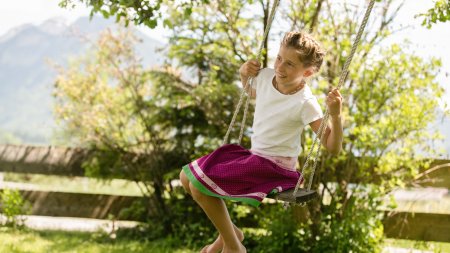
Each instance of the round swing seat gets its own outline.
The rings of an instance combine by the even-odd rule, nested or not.
[[[303,189],[299,188],[294,197],[293,195],[294,189],[292,189],[279,193],[273,195],[268,197],[273,199],[280,200],[291,203],[296,204],[300,204],[305,203],[317,197],[318,196],[316,191],[312,190]]]

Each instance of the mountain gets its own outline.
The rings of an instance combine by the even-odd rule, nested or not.
[[[52,89],[56,74],[50,65],[46,63],[49,59],[66,67],[69,58],[81,55],[88,49],[89,45],[80,39],[79,34],[94,40],[106,28],[117,29],[117,25],[113,21],[104,19],[100,17],[95,17],[91,20],[87,17],[83,17],[68,25],[65,20],[60,18],[49,19],[38,26],[28,24],[17,27],[0,37],[0,143],[19,143],[49,145],[52,141],[52,131],[55,125],[52,114]],[[156,50],[165,46],[161,43],[135,30],[136,35],[143,41],[136,46],[136,52],[142,56],[142,62],[144,66],[151,66],[161,64],[164,59],[163,55]]]

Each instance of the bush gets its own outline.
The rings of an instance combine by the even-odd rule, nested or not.
[[[246,247],[251,252],[277,252],[294,253],[308,252],[312,253],[345,252],[372,253],[381,251],[381,243],[383,238],[382,215],[376,210],[380,203],[380,195],[376,189],[365,189],[363,190],[354,190],[346,205],[342,206],[339,200],[320,207],[321,217],[318,222],[313,222],[310,218],[311,206],[318,203],[310,203],[308,207],[291,207],[284,210],[281,204],[266,206],[258,210],[254,215],[259,217],[259,232],[246,233]]]
[[[256,233],[255,231],[246,234],[246,243],[247,249],[251,252],[275,252],[297,253],[300,252],[309,252],[313,245],[308,245],[308,239],[311,237],[308,228],[307,224],[303,224],[296,222],[295,213],[293,208],[284,209],[281,204],[275,204],[277,205],[265,206],[259,210],[257,216],[260,216],[259,223],[259,228]]]
[[[380,196],[377,189],[355,189],[351,197],[347,199],[347,204],[343,206],[337,202],[332,203],[324,208],[320,225],[321,236],[314,239],[317,241],[314,248],[314,252],[349,252],[368,253],[381,252],[381,244],[383,236],[382,214],[376,209],[380,204]]]
[[[23,226],[24,218],[19,216],[19,215],[28,213],[29,207],[29,203],[25,201],[18,190],[6,189],[0,192],[0,211],[6,216],[6,220],[4,225],[16,227],[19,226]]]

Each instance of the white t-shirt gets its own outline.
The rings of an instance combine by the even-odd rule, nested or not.
[[[266,155],[274,156],[297,157],[300,153],[301,149],[300,142],[301,134],[305,126],[314,121],[320,119],[323,115],[319,104],[316,98],[312,93],[308,85],[305,85],[304,88],[292,95],[285,95],[276,90],[272,83],[274,77],[275,71],[269,67],[261,70],[253,82],[253,88],[256,89],[256,104],[253,124],[252,147],[251,149]]]

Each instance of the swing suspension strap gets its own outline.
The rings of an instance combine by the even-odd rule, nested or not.
[[[320,143],[324,135],[329,118],[329,114],[328,107],[326,107],[326,110],[318,131],[312,145],[301,171],[302,176],[304,171],[308,166],[312,157],[314,154],[314,160],[312,168],[307,187],[309,191],[311,188],[317,164],[318,157],[320,156]],[[343,85],[348,74],[348,69],[351,62],[358,46],[368,20],[374,5],[375,0],[371,0],[367,8],[362,22],[360,26],[356,37],[351,49],[350,55],[347,58],[345,64],[341,73],[337,89],[341,89]],[[302,177],[300,177],[293,192],[293,196],[295,196],[300,186],[301,181]]]
[[[245,107],[240,130],[239,138],[237,143],[240,144],[242,139],[245,127],[246,118],[247,116],[250,98],[251,91],[253,86],[253,77],[248,78],[240,95],[239,101],[234,113],[232,119],[225,136],[223,140],[223,145],[228,143],[229,136],[232,129],[235,123],[238,114],[242,105],[243,99],[245,94],[247,94],[245,103]],[[269,17],[260,46],[258,51],[257,58],[258,61],[261,61],[262,52],[264,48],[264,43],[268,36],[269,31],[273,22],[274,17],[280,0],[275,0],[270,13]]]

